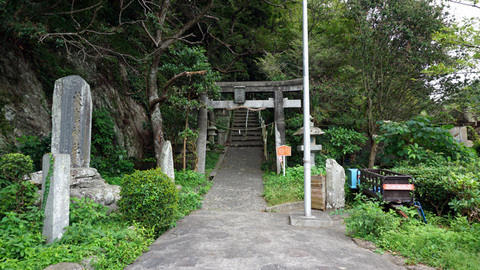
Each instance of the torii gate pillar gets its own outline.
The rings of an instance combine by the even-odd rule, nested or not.
[[[284,107],[283,96],[283,91],[274,91],[274,110],[275,132],[275,142],[276,148],[286,144],[286,140],[285,133],[286,133],[285,126]],[[276,158],[276,164],[277,174],[280,174],[282,167],[278,158]],[[286,163],[286,160],[282,161]]]

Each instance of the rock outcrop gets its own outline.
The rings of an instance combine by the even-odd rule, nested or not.
[[[14,45],[0,45],[0,149],[4,149],[8,145],[14,143],[15,138],[25,135],[29,135],[41,137],[48,136],[52,131],[51,114],[53,83],[59,78],[51,77],[52,89],[46,89],[46,84],[39,79],[46,76],[41,73],[36,63],[35,55],[30,55]],[[107,108],[115,124],[116,142],[125,149],[130,157],[134,157],[140,160],[144,158],[152,140],[152,134],[148,127],[149,118],[143,105],[136,101],[131,95],[128,85],[128,74],[125,67],[119,63],[114,66],[108,66],[104,63],[83,62],[69,59],[77,72],[90,84],[93,104],[93,111],[100,108]]]
[[[83,198],[90,198],[95,202],[107,206],[112,210],[116,209],[116,203],[120,198],[120,186],[114,185],[109,185],[94,168],[71,168],[70,191],[70,197]],[[30,181],[40,189],[42,185],[42,171],[39,171],[30,175]]]

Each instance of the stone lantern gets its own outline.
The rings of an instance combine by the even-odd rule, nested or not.
[[[212,125],[208,126],[208,131],[207,136],[208,134],[208,140],[209,142],[212,146],[215,145],[215,137],[217,134],[217,130],[216,126]]]
[[[322,149],[322,145],[316,144],[316,137],[325,133],[320,128],[316,127],[314,127],[312,122],[310,122],[310,133],[311,137],[310,137],[311,165],[312,167],[315,166],[315,153],[321,151]],[[303,135],[304,131],[303,127],[299,129],[292,135]],[[304,151],[304,146],[300,144],[297,148],[298,151]]]

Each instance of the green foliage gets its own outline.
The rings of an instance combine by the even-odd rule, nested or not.
[[[108,207],[95,203],[94,203],[92,199],[88,198],[78,198],[72,197],[70,204],[70,212],[69,216],[70,220],[70,224],[82,223],[86,223],[91,224],[106,218],[108,210]]]
[[[367,137],[360,133],[352,129],[345,128],[341,127],[332,127],[324,131],[326,133],[320,136],[320,140],[324,149],[325,153],[338,161],[345,163],[346,159],[355,159],[355,154],[360,150],[363,145],[367,140]]]
[[[178,172],[175,173],[175,184],[179,185],[182,187],[179,193],[179,206],[176,219],[179,219],[193,211],[197,209],[201,208],[203,201],[203,195],[205,195],[212,186],[212,182],[207,179],[204,174],[199,173],[189,170]]]
[[[454,193],[455,197],[448,203],[455,211],[461,215],[466,216],[469,221],[474,221],[480,222],[480,189],[479,184],[480,178],[480,174],[477,170],[475,173],[470,172],[465,174],[460,174],[452,172],[448,175],[444,181],[446,189]]]
[[[284,203],[300,201],[303,200],[304,192],[304,170],[303,166],[298,166],[294,167],[290,167],[286,169],[285,176],[282,174],[277,175],[276,173],[272,172],[266,173],[263,175],[264,185],[264,196],[269,205],[276,205]],[[311,175],[325,175],[325,167],[316,166],[312,168]]]
[[[149,245],[154,241],[153,230],[145,228],[137,224],[131,226],[117,214],[113,213],[107,216],[104,207],[87,200],[73,200],[71,207],[71,223],[61,240],[51,244],[45,244],[42,234],[43,218],[43,212],[36,207],[23,214],[9,213],[0,223],[0,269],[42,269],[50,265],[62,262],[79,262],[86,259],[93,258],[92,265],[95,269],[123,269],[140,255],[147,250]]]
[[[12,211],[17,212],[24,212],[26,208],[33,205],[37,198],[37,188],[28,181],[23,181],[23,176],[31,172],[33,168],[32,160],[27,156],[15,153],[0,156],[0,219]]]
[[[209,151],[206,153],[205,164],[205,170],[207,173],[208,174],[214,169],[218,161],[221,154],[221,151]]]
[[[364,202],[359,203],[350,211],[351,213],[345,221],[347,225],[347,234],[357,237],[372,241],[379,239],[385,232],[396,229],[400,225],[400,220],[395,215],[397,214],[392,211],[385,213],[382,209],[382,202],[367,200]]]
[[[136,171],[133,174],[125,176],[124,182],[120,193],[121,198],[118,203],[119,209],[124,215],[127,220],[136,221],[148,228],[154,228],[157,235],[167,229],[173,224],[176,212],[178,208],[178,191],[174,183],[159,169],[156,170]]]
[[[23,135],[23,136],[17,139],[18,144],[17,148],[22,154],[30,156],[34,164],[34,170],[38,171],[42,170],[42,161],[43,155],[50,152],[51,146],[51,136],[41,138],[34,136]]]
[[[94,111],[92,114],[93,121],[92,122],[92,153],[91,166],[96,168],[100,173],[109,176],[116,176],[124,174],[132,173],[134,169],[134,165],[132,161],[128,159],[127,152],[119,146],[116,142],[114,123],[107,109],[103,108]]]
[[[10,212],[14,212],[19,213],[25,212],[28,208],[34,205],[38,197],[37,190],[36,186],[28,181],[26,181],[19,183],[15,183],[1,189],[0,190],[0,219],[6,215]]]
[[[450,226],[446,226],[438,227],[430,222],[429,224],[425,224],[415,218],[411,218],[407,220],[392,212],[385,212],[381,210],[381,205],[377,202],[366,201],[366,202],[358,204],[351,210],[350,216],[346,218],[347,231],[350,235],[372,241],[381,249],[392,251],[410,259],[410,263],[425,263],[436,268],[443,269],[477,269],[480,262],[478,255],[480,248],[480,242],[478,235],[480,228],[479,224],[469,225],[466,219],[459,217],[448,222]],[[417,210],[413,209],[412,212]]]
[[[33,164],[31,158],[27,156],[17,153],[10,153],[12,154],[7,154],[0,156],[0,189],[14,183],[19,183],[23,181],[23,176],[28,174],[33,171]]]
[[[20,213],[10,212],[5,215],[0,222],[0,258],[19,259],[25,256],[28,249],[37,245],[43,241],[43,237],[41,232],[43,224],[43,220],[44,216],[42,211],[35,207],[30,207],[28,212]],[[1,263],[4,259],[0,259],[0,269],[1,267]]]
[[[415,193],[417,200],[421,201],[424,207],[433,211],[440,216],[451,211],[467,217],[469,221],[479,221],[480,192],[479,183],[478,162],[464,166],[457,164],[453,164],[445,163],[438,166],[425,166],[427,165],[395,167],[394,170],[398,172],[410,175],[415,178]]]
[[[407,160],[410,164],[425,163],[425,162],[436,164],[449,160],[458,160],[468,163],[475,159],[475,154],[468,148],[457,143],[445,127],[438,127],[432,124],[430,117],[423,116],[419,116],[404,122],[393,122],[381,121],[379,122],[381,134],[378,138],[379,141],[384,143],[383,154],[383,160],[385,164],[391,165],[401,160]]]

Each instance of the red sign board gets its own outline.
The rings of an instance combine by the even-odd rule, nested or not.
[[[412,184],[383,184],[383,189],[386,190],[414,190],[414,185]]]
[[[291,156],[291,147],[284,145],[277,147],[277,156]]]

